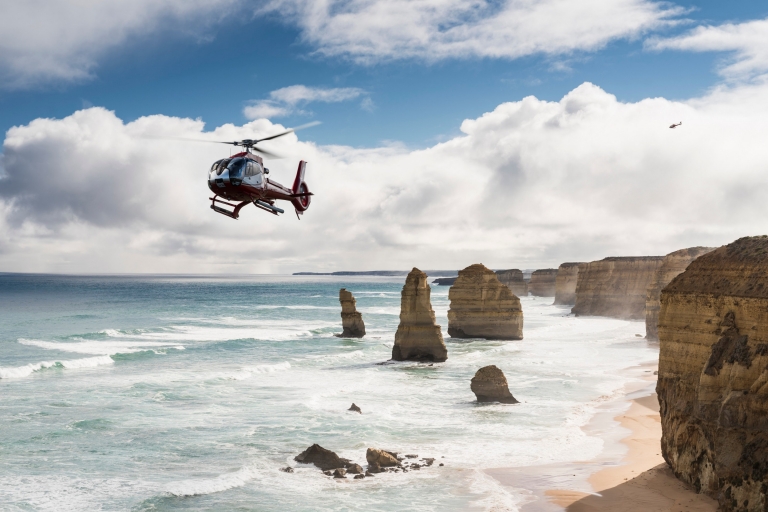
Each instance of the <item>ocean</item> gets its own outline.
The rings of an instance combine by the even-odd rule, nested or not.
[[[552,298],[523,297],[524,339],[519,341],[454,340],[447,336],[448,287],[432,286],[432,303],[448,346],[448,361],[431,365],[409,362],[382,364],[389,359],[398,322],[402,277],[306,276],[79,276],[0,274],[0,509],[15,511],[336,510],[349,511],[516,510],[532,497],[530,490],[502,486],[484,471],[491,468],[519,468],[587,460],[600,456],[607,442],[583,428],[599,410],[622,407],[625,386],[639,381],[638,365],[657,360],[659,350],[635,334],[644,334],[644,323],[603,318],[573,317],[566,306],[552,306]],[[292,459],[314,442],[364,466],[366,448],[374,447],[436,459],[433,466],[406,473],[389,473],[359,480],[335,480]],[[469,381],[480,367],[493,363],[503,370],[519,405],[477,404]],[[341,330],[338,290],[343,286],[353,293],[366,324],[367,336],[359,340],[334,338]],[[354,401],[363,414],[346,411]],[[291,474],[279,470],[288,465],[296,469]]]

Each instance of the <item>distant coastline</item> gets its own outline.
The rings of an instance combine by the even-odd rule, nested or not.
[[[323,272],[296,272],[291,275],[307,275],[318,276],[322,275],[339,276],[385,276],[389,277],[396,276],[407,276],[410,271],[408,270],[394,270],[390,271],[382,270],[377,271],[349,271]],[[435,277],[454,277],[458,275],[458,270],[426,270],[424,271],[428,276]]]

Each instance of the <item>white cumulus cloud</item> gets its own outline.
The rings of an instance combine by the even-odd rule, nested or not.
[[[331,0],[316,1],[294,0],[271,0],[258,12],[276,14],[298,25],[302,31],[303,40],[316,48],[321,55],[344,56],[362,63],[411,58],[433,61],[448,58],[488,57],[512,59],[534,54],[559,55],[579,51],[594,51],[617,39],[635,37],[670,24],[683,10],[668,3],[645,0]]]
[[[243,114],[249,120],[284,116],[294,113],[301,107],[313,102],[336,103],[356,99],[366,94],[363,89],[351,87],[341,88],[332,88],[310,87],[303,85],[294,85],[271,91],[268,99],[254,100],[243,109]],[[364,100],[363,108],[368,109],[373,108],[370,98],[366,96]]]
[[[284,128],[262,119],[241,126],[225,125],[204,133],[201,121],[163,116],[144,117],[126,124],[106,109],[89,108],[62,119],[40,119],[8,131],[4,142],[0,190],[0,267],[7,271],[108,272],[288,272],[301,270],[459,268],[479,261],[494,268],[546,268],[564,261],[587,261],[613,255],[665,254],[681,247],[724,244],[741,236],[768,233],[768,149],[763,140],[768,127],[768,86],[757,84],[736,86],[683,102],[652,98],[626,104],[593,84],[585,83],[555,102],[530,97],[500,105],[492,111],[461,124],[462,135],[419,151],[393,146],[362,149],[339,146],[320,146],[299,140],[295,133],[275,140],[270,148],[290,157],[267,162],[271,178],[290,185],[299,159],[308,160],[307,181],[315,196],[301,222],[289,213],[279,218],[247,206],[238,222],[210,211],[205,177],[210,163],[230,153],[226,146],[167,141],[168,137],[226,140],[265,137]],[[682,120],[683,126],[670,131],[669,123]]]
[[[768,72],[768,19],[761,19],[736,24],[730,23],[714,26],[700,26],[680,36],[669,38],[652,38],[645,42],[648,49],[661,50],[669,49],[699,52],[711,52],[716,51],[733,53],[732,57],[725,62],[719,72],[724,76],[731,79],[748,79]]]

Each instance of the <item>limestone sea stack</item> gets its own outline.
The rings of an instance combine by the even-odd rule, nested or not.
[[[511,269],[505,270],[496,271],[496,275],[500,282],[508,287],[512,293],[518,297],[526,297],[528,294],[528,284],[524,279],[523,272],[518,269]]]
[[[703,247],[694,247],[676,251],[666,255],[647,291],[646,302],[646,339],[653,341],[658,341],[658,322],[660,306],[660,298],[662,289],[675,277],[684,271],[692,261],[702,255],[712,251],[715,248]]]
[[[677,477],[718,500],[722,511],[768,511],[768,326],[768,236],[741,239],[697,258],[662,291],[659,318],[660,357],[657,387],[662,425],[661,453]]]
[[[555,299],[553,304],[558,305],[574,305],[576,298],[576,290],[579,267],[580,263],[568,262],[560,265],[557,271],[555,289]]]
[[[431,290],[427,282],[427,274],[414,267],[408,275],[401,293],[401,304],[400,323],[395,335],[395,341],[392,352],[392,359],[397,361],[408,360],[426,360],[436,362],[444,362],[447,358],[447,349],[443,339],[440,326],[436,324],[435,314],[432,308],[430,298]]]
[[[519,298],[512,293],[509,288],[500,282],[493,271],[480,264],[474,264],[460,271],[456,281],[449,291],[450,307],[448,314],[448,333],[453,338],[475,338],[517,340],[523,338],[523,314]]]
[[[535,270],[532,274],[528,289],[532,296],[549,297],[554,297],[556,294],[556,280],[558,269],[541,269],[539,270]]]
[[[602,260],[583,264],[579,269],[577,280],[576,299],[572,311],[576,316],[583,315],[604,316],[625,319],[641,320],[645,318],[646,292],[663,260],[663,256],[647,256],[645,257],[609,257]]]
[[[501,369],[493,365],[489,365],[478,370],[471,381],[471,390],[476,396],[478,402],[497,402],[514,404],[519,403],[510,392],[507,381]]]
[[[337,337],[362,338],[365,334],[365,327],[361,313],[356,311],[356,301],[352,293],[341,287],[339,294],[339,299],[342,309],[341,313],[343,332]]]

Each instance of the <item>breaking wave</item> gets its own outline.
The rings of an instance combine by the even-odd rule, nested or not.
[[[31,375],[35,372],[48,368],[55,368],[74,369],[94,367],[104,365],[113,364],[114,361],[109,355],[101,356],[70,360],[54,361],[43,361],[18,367],[0,367],[0,379],[24,378]]]

